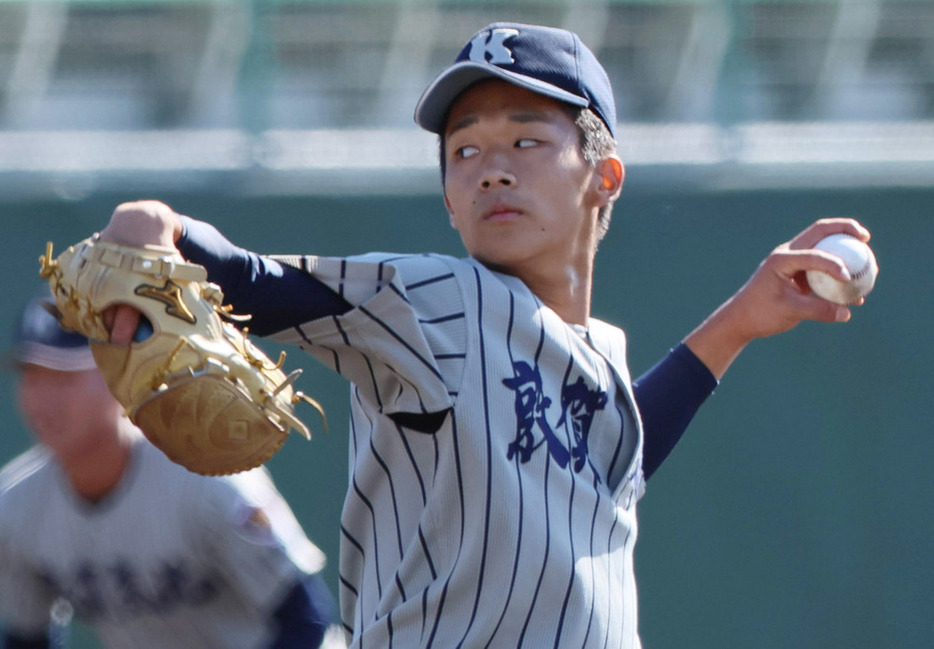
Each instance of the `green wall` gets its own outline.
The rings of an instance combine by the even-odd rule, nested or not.
[[[641,537],[636,553],[644,643],[647,649],[927,647],[934,632],[932,609],[934,509],[930,475],[934,452],[930,428],[934,407],[928,393],[934,354],[929,343],[932,319],[932,259],[925,247],[934,241],[934,188],[726,193],[662,192],[638,187],[625,193],[598,257],[594,314],[628,330],[633,373],[644,371],[741,284],[774,246],[791,237],[817,217],[854,215],[871,228],[882,271],[875,291],[847,325],[805,324],[775,339],[755,342],[735,364],[670,459],[653,478],[640,505]],[[236,241],[262,252],[313,252],[337,255],[374,249],[414,252],[428,249],[461,254],[438,197],[300,198],[232,198],[223,194],[160,195],[180,211],[212,221]],[[269,466],[309,534],[330,556],[326,577],[336,593],[338,520],[346,477],[346,384],[309,364],[299,386],[325,403],[332,431],[307,443],[294,435]],[[110,194],[79,200],[2,203],[0,333],[6,346],[14,312],[37,282],[37,259],[49,238],[61,249],[104,225],[115,203],[139,196]],[[30,438],[14,411],[11,374],[0,375],[0,412],[6,425],[0,439],[0,462],[27,447]],[[287,369],[307,364],[296,350],[286,360]],[[94,647],[79,629],[73,647]],[[308,407],[305,419],[317,430],[317,415]]]

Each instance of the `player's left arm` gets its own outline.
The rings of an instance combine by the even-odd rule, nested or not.
[[[685,343],[719,380],[742,351],[753,340],[788,331],[803,321],[844,322],[850,320],[851,312],[847,306],[836,304],[812,295],[804,275],[809,270],[821,271],[840,281],[849,280],[848,272],[840,260],[811,248],[822,238],[835,233],[845,233],[866,242],[870,237],[870,232],[853,218],[820,219],[791,240],[778,246],[762,263],[746,283],[730,298],[684,339]]]
[[[156,201],[139,201],[119,205],[100,234],[101,241],[139,247],[154,245],[177,249],[189,261],[206,266],[209,280],[220,285],[224,293],[225,303],[233,305],[235,313],[252,315],[250,331],[258,335],[269,335],[293,325],[328,315],[342,314],[351,308],[337,294],[308,274],[234,245],[213,226],[179,214],[166,204]],[[127,344],[133,340],[140,323],[139,311],[128,305],[120,305],[103,313],[114,344]]]
[[[180,215],[181,232],[176,244],[185,258],[206,267],[209,280],[222,286],[226,302],[232,305],[235,313],[249,314],[253,316],[247,324],[254,334],[263,336],[322,317],[346,313],[352,307],[341,296],[310,274],[235,245],[211,224]]]

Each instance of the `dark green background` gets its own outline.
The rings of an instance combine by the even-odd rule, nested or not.
[[[931,377],[932,269],[934,187],[701,193],[689,189],[665,191],[638,183],[623,195],[597,261],[594,315],[621,325],[629,334],[632,373],[643,372],[744,281],[771,249],[822,216],[850,215],[870,227],[882,271],[875,291],[847,325],[806,323],[785,335],[751,345],[732,368],[671,457],[650,482],[640,506],[641,537],[636,554],[644,643],[647,649],[811,647],[829,649],[928,647],[934,634],[932,607],[934,515]],[[216,191],[158,195],[180,211],[212,221],[236,241],[260,252],[311,252],[338,255],[376,249],[409,252],[432,250],[460,254],[460,241],[448,225],[440,197],[240,197]],[[317,434],[309,444],[294,435],[269,466],[310,536],[330,555],[327,579],[336,593],[338,521],[346,477],[346,384],[292,352],[286,368],[307,367],[299,386],[324,402],[331,425],[330,435]],[[99,193],[79,200],[37,200],[2,203],[0,328],[7,337],[16,308],[37,284],[37,259],[49,238],[61,248],[103,227],[114,205],[136,194]],[[12,375],[0,376],[0,412],[6,424],[0,440],[0,462],[26,448],[31,440],[14,411]],[[72,640],[75,647],[94,647],[80,629]],[[317,430],[318,416],[309,408],[299,413]]]

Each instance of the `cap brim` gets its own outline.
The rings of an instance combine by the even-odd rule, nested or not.
[[[31,341],[23,343],[10,351],[5,356],[3,365],[14,370],[24,364],[36,365],[53,370],[67,372],[84,371],[96,368],[96,364],[90,347],[61,348]]]
[[[438,76],[424,92],[415,109],[415,120],[418,125],[431,132],[441,134],[444,128],[449,109],[456,98],[470,86],[485,79],[497,78],[549,97],[577,106],[588,107],[590,102],[585,98],[571,93],[556,86],[531,77],[520,75],[487,63],[467,61],[455,64]]]

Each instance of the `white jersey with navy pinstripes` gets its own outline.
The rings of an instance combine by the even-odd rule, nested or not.
[[[196,475],[171,462],[146,441],[134,445],[130,467],[116,490],[94,506],[75,495],[51,453],[39,445],[11,462],[0,473],[0,624],[25,636],[42,634],[49,625],[49,609],[59,596],[69,601],[77,618],[93,629],[107,649],[171,647],[175,649],[257,649],[268,646],[275,632],[272,613],[302,573],[320,571],[325,557],[309,540],[263,468],[219,479]]]
[[[593,319],[586,330],[566,324],[517,279],[492,272],[476,262],[440,256],[392,256],[379,253],[352,258],[280,257],[326,282],[356,308],[341,316],[319,319],[276,335],[279,340],[295,343],[351,380],[350,481],[342,516],[340,576],[342,621],[356,648],[465,647],[639,647],[633,555],[637,531],[635,505],[642,492],[641,426],[632,396],[623,331]],[[440,419],[419,414],[449,412],[436,431],[425,430]]]

